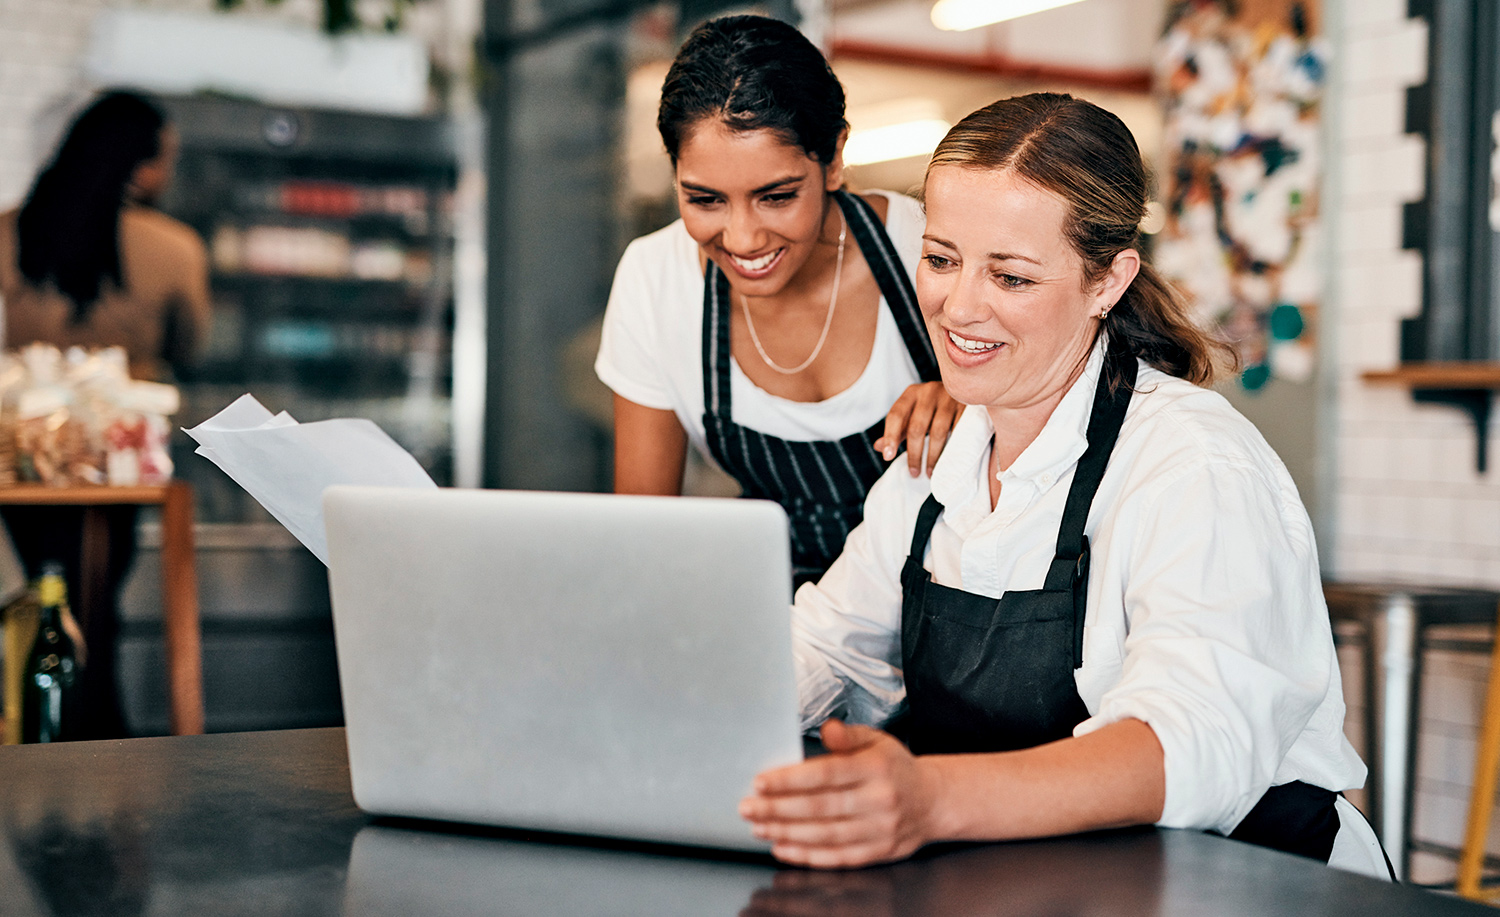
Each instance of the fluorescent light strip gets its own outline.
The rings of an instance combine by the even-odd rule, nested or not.
[[[1003,21],[1020,17],[1074,3],[1080,0],[938,0],[931,12],[931,19],[936,28],[952,31],[968,30]]]
[[[952,126],[948,122],[938,119],[923,119],[852,132],[845,146],[844,159],[848,165],[861,165],[910,157],[930,155]]]

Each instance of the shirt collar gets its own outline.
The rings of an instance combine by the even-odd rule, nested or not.
[[[1080,458],[1087,446],[1087,429],[1093,406],[1093,398],[1104,362],[1105,336],[1100,334],[1082,372],[1063,397],[1036,438],[1001,476],[1002,482],[1021,481],[1035,482],[1045,489]],[[979,472],[987,462],[994,429],[984,406],[972,405],[967,407],[954,428],[932,474],[932,493],[946,507],[958,506],[971,499],[985,474]]]

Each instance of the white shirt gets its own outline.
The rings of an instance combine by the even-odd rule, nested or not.
[[[1270,786],[1300,780],[1336,791],[1363,785],[1366,768],[1343,735],[1344,703],[1310,522],[1287,471],[1256,429],[1216,394],[1141,364],[1135,393],[1085,526],[1092,547],[1082,667],[1075,671],[1076,687],[1090,714],[1073,732],[1080,736],[1122,719],[1137,718],[1151,725],[1164,750],[1166,796],[1160,826],[1231,831]],[[995,597],[1008,590],[1041,589],[1053,557],[1061,516],[1085,434],[1104,351],[1101,344],[1036,439],[1001,476],[1001,493],[991,511],[987,479],[993,426],[982,406],[965,410],[929,480],[893,465],[866,498],[865,521],[850,534],[844,552],[820,581],[798,590],[793,611],[794,644],[804,727],[815,725],[840,708],[852,720],[877,724],[890,717],[904,698],[900,653],[901,573],[921,504],[931,492],[946,508],[933,530],[924,563],[936,583]]]
[[[632,242],[619,262],[605,315],[601,343],[595,367],[598,377],[617,394],[642,406],[675,412],[694,445],[709,459],[703,424],[702,336],[704,279],[699,263],[699,248],[680,221]],[[892,315],[882,296],[872,352],[860,377],[848,388],[820,402],[798,402],[775,396],[757,387],[731,359],[731,403],[734,422],[766,434],[793,441],[835,440],[867,429],[886,414],[905,389],[920,380]],[[889,200],[885,228],[910,278],[914,278],[925,222],[921,206],[911,198],[891,192],[874,191]]]

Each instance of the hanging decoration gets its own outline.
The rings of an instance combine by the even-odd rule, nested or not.
[[[1320,290],[1318,196],[1321,167],[1319,120],[1326,81],[1328,48],[1315,29],[1316,5],[1298,0],[1181,0],[1172,4],[1157,58],[1157,87],[1166,111],[1161,177],[1168,221],[1155,241],[1155,264],[1190,297],[1199,319],[1234,343],[1242,359],[1241,385],[1253,391],[1275,378],[1306,382],[1314,371],[1316,312]]]

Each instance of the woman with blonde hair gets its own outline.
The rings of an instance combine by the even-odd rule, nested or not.
[[[804,726],[821,726],[829,754],[760,775],[740,811],[783,861],[833,867],[899,859],[932,841],[1025,838],[1140,824],[1208,830],[1373,875],[1389,875],[1373,831],[1339,792],[1362,784],[1366,769],[1343,735],[1344,703],[1309,518],[1284,467],[1253,426],[1208,388],[1225,348],[1193,325],[1181,301],[1141,257],[1138,226],[1146,203],[1146,174],[1134,140],[1120,119],[1089,102],[1041,92],[995,102],[955,126],[932,157],[925,181],[927,221],[916,287],[946,388],[965,408],[930,479],[887,473],[871,490],[863,522],[822,581],[798,590],[793,615]]]

